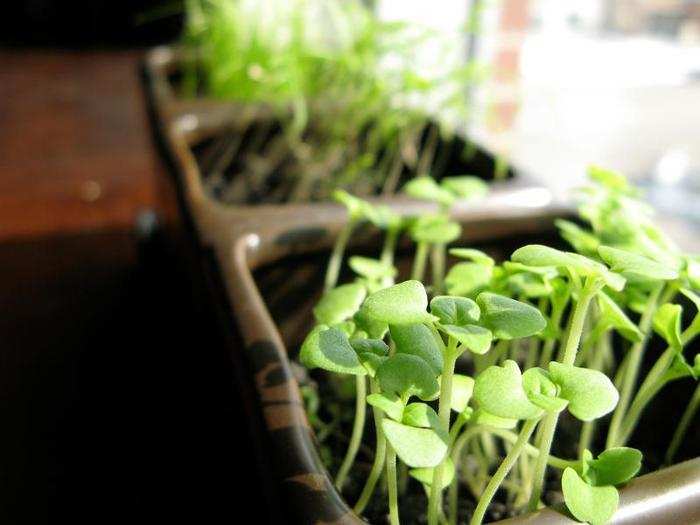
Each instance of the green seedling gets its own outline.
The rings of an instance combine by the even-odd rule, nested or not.
[[[642,452],[623,446],[632,435],[645,410],[664,386],[674,381],[695,380],[700,376],[700,355],[688,348],[700,333],[700,303],[697,260],[680,252],[653,224],[651,213],[618,174],[593,168],[594,186],[585,192],[580,214],[583,225],[559,221],[560,232],[579,254],[541,245],[527,245],[515,251],[509,261],[499,264],[481,250],[457,247],[449,252],[459,260],[448,272],[444,281],[448,296],[433,282],[428,288],[418,279],[391,284],[396,277],[392,260],[350,257],[349,264],[358,276],[354,283],[331,288],[314,311],[318,324],[303,343],[299,359],[306,365],[356,379],[356,400],[372,408],[376,440],[374,461],[354,510],[361,515],[381,478],[385,480],[390,524],[399,524],[398,462],[410,469],[408,473],[428,493],[427,523],[458,523],[459,486],[464,483],[477,502],[470,524],[481,523],[496,492],[502,490],[508,503],[518,511],[539,508],[546,471],[554,468],[561,472],[561,488],[568,511],[577,520],[600,525],[613,518],[619,502],[618,488],[633,478],[641,468]],[[428,256],[419,244],[444,245],[460,233],[444,215],[414,219],[408,229],[418,245],[416,259]],[[550,454],[562,411],[582,422],[577,458],[567,459]],[[683,413],[665,456],[671,461],[700,407],[699,386]],[[412,190],[440,203],[453,202],[445,196],[456,186],[416,179]],[[640,358],[652,338],[667,345],[642,381],[637,385]],[[598,435],[597,420],[613,413],[607,437]],[[687,298],[694,310],[685,313],[676,296]],[[360,441],[356,419],[349,449]],[[605,450],[591,452],[591,445],[604,439]],[[368,380],[371,393],[365,397],[362,387]],[[447,509],[443,509],[443,491],[448,490]],[[356,414],[365,410],[356,403]]]

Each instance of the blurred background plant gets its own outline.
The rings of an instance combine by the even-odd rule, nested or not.
[[[393,192],[404,175],[442,175],[453,152],[455,131],[470,117],[469,87],[485,76],[485,69],[465,58],[466,37],[461,33],[440,32],[416,22],[382,21],[371,8],[358,1],[324,0],[187,0],[183,44],[187,54],[181,87],[183,96],[211,96],[244,105],[236,129],[214,143],[208,188],[228,201],[256,200],[255,194],[263,195],[266,201],[324,200],[338,186],[362,195]],[[239,163],[234,171],[243,176],[222,175],[232,162]],[[421,49],[430,51],[429,60],[417,60]],[[462,142],[463,154],[470,150]]]

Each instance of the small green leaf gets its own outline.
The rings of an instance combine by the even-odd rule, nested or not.
[[[600,241],[593,233],[585,230],[574,223],[561,219],[556,219],[555,224],[559,230],[561,236],[578,252],[587,256],[596,256]]]
[[[494,265],[477,262],[464,262],[453,265],[448,272],[445,278],[445,283],[446,289],[451,295],[462,296],[474,296],[483,290],[490,283],[493,273]]]
[[[353,271],[357,274],[368,279],[378,280],[387,277],[395,277],[397,273],[396,268],[392,265],[386,263],[379,260],[358,256],[354,256],[349,258],[348,264]]]
[[[375,393],[368,395],[366,399],[368,404],[379,409],[389,417],[396,421],[401,421],[403,415],[404,405],[400,398],[394,394],[384,393]]]
[[[523,386],[523,379],[516,361],[506,360],[503,367],[497,366],[491,366],[478,375],[475,381],[474,392],[474,398],[479,406],[491,414],[508,419],[533,419],[542,416],[542,410],[532,403],[528,398]]]
[[[341,322],[352,317],[358,310],[365,299],[366,291],[363,285],[356,283],[352,283],[339,286],[325,293],[313,310],[314,316],[319,323],[333,325]]]
[[[602,486],[609,485],[616,486],[625,483],[631,479],[639,472],[642,462],[642,453],[637,449],[626,447],[615,447],[607,450],[600,454],[597,459],[587,461],[588,467],[584,475],[587,480],[594,486]]]
[[[653,318],[653,328],[668,344],[672,348],[677,352],[682,352],[683,348],[683,344],[681,336],[681,328],[682,308],[679,304],[666,303],[657,310]]]
[[[388,356],[389,352],[389,348],[383,340],[377,339],[354,339],[350,341],[352,347],[358,354],[366,352],[372,353],[378,356]]]
[[[451,221],[444,215],[425,215],[418,218],[411,228],[411,235],[415,242],[423,242],[437,244],[448,244],[459,238],[461,231],[461,227],[458,223]]]
[[[425,176],[416,177],[408,182],[403,188],[404,193],[414,198],[424,200],[435,202],[449,207],[454,202],[455,198],[452,192],[439,186],[432,177]]]
[[[491,266],[495,265],[494,259],[482,251],[476,249],[466,248],[453,248],[449,250],[450,254],[461,259],[465,259],[479,264]]]
[[[350,344],[347,335],[337,328],[329,328],[323,325],[319,325],[308,335],[300,350],[300,361],[309,368],[319,368],[341,374],[366,375],[366,371],[360,362],[357,354]]]
[[[443,357],[444,345],[439,335],[433,332],[433,330],[424,324],[408,324],[404,325],[391,325],[390,330],[391,336],[396,346],[397,353],[414,355],[424,360],[433,370],[436,375],[441,373],[443,366]]]
[[[650,258],[638,254],[633,252],[607,246],[599,246],[598,252],[602,259],[610,266],[612,270],[620,273],[631,282],[654,282],[660,280],[672,280],[678,278],[679,274],[676,270]]]
[[[553,248],[541,245],[527,245],[515,251],[511,257],[513,261],[522,263],[531,266],[553,266],[573,271],[580,276],[589,276],[601,278],[611,289],[618,291],[624,289],[625,279],[620,275],[610,271],[603,265],[587,257],[576,253],[560,251]]]
[[[550,379],[546,371],[537,367],[529,369],[523,373],[523,387],[529,400],[535,405],[548,412],[559,412],[566,408],[568,401],[557,396],[558,388]]]
[[[381,356],[371,352],[358,352],[358,358],[363,367],[366,369],[368,375],[373,378],[376,376],[376,370],[389,358],[386,356]]]
[[[537,334],[545,328],[547,322],[538,309],[525,303],[500,295],[487,292],[483,292],[477,298],[477,302],[481,309],[482,317],[482,324],[493,332],[494,338],[501,339],[512,339],[526,337]]]
[[[452,386],[451,409],[457,412],[461,413],[465,411],[472,396],[475,382],[474,379],[468,376],[454,373],[452,381]]]
[[[558,396],[569,401],[568,408],[572,415],[583,421],[591,421],[605,415],[614,409],[619,399],[618,391],[608,377],[603,373],[598,371],[555,362],[550,362],[549,367],[550,379],[561,388]]]
[[[422,359],[414,355],[397,353],[382,364],[377,370],[376,374],[383,392],[392,393],[404,399],[414,395],[424,400],[432,400],[439,391],[439,386],[433,369]]]
[[[444,177],[441,181],[441,186],[449,191],[454,195],[461,200],[475,200],[484,197],[488,192],[488,185],[480,178],[472,176],[452,176],[450,177]]]
[[[476,354],[481,355],[485,354],[490,349],[493,336],[491,331],[483,327],[476,325],[467,325],[463,326],[449,325],[445,325],[439,324],[439,329],[458,341],[464,348],[459,347],[460,352],[467,349]]]
[[[573,516],[578,520],[595,525],[603,525],[611,519],[617,509],[619,501],[619,495],[617,489],[611,486],[593,487],[586,483],[573,468],[567,466],[562,476],[562,489],[567,507]]]
[[[425,403],[415,402],[407,405],[403,412],[401,423],[414,427],[440,429],[440,421],[434,409]]]
[[[432,299],[430,303],[430,312],[439,319],[439,323],[459,326],[463,326],[478,322],[480,315],[480,310],[477,304],[472,300],[464,297],[448,296],[437,296]]]
[[[522,272],[507,277],[507,282],[510,289],[514,295],[529,298],[549,297],[552,292],[552,288],[549,282],[540,275]]]
[[[448,446],[445,440],[433,429],[417,428],[398,423],[389,419],[384,419],[382,423],[384,434],[400,459],[410,467],[419,468],[437,466],[445,457]]]
[[[372,318],[368,312],[366,307],[363,305],[353,317],[357,330],[365,332],[367,336],[373,339],[383,339],[388,329],[388,324],[382,321],[378,321]]]
[[[471,420],[472,424],[483,426],[504,429],[512,429],[516,427],[518,422],[518,419],[503,418],[489,413],[480,408],[473,413]]]
[[[363,306],[367,315],[375,321],[396,325],[427,322],[431,322],[433,318],[426,310],[428,303],[426,291],[421,282],[414,280],[409,280],[375,292],[367,298]]]
[[[372,206],[366,201],[354,196],[343,190],[335,190],[333,194],[333,199],[337,202],[344,205],[348,211],[351,220],[358,220],[367,217],[371,212]]]
[[[618,331],[625,338],[632,342],[640,342],[643,336],[636,324],[632,322],[629,318],[613,299],[602,291],[597,294],[597,299],[601,320],[606,326],[611,327]]]
[[[432,485],[433,476],[434,472],[434,468],[414,468],[409,471],[409,475],[423,484],[428,486]],[[455,467],[453,462],[449,456],[448,456],[445,461],[441,483],[443,490],[451,484],[455,474]]]
[[[633,190],[625,176],[617,171],[603,168],[595,165],[590,165],[587,170],[589,178],[604,187],[608,189],[625,193]]]

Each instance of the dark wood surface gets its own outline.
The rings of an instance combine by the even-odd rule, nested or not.
[[[168,183],[152,143],[138,71],[141,52],[15,51],[0,50],[0,344],[0,524],[170,522],[177,518],[194,523],[232,523],[242,504],[256,505],[255,486],[240,489],[233,473],[255,468],[245,437],[245,423],[232,382],[231,363],[210,316],[193,294],[194,278],[155,232],[134,233],[134,219],[141,209],[159,210]]]
[[[0,55],[0,239],[130,227],[138,210],[153,205],[155,198],[155,183],[158,164],[150,139],[138,72],[141,51],[98,52],[66,51],[4,50]]]

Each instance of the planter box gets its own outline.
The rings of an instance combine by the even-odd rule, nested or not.
[[[253,210],[257,216],[261,214],[275,216],[281,207],[291,208],[305,213],[317,203],[264,204],[226,204],[222,199],[214,197],[212,192],[206,185],[207,171],[203,159],[206,155],[204,144],[229,130],[236,130],[240,122],[250,120],[250,106],[205,97],[187,98],[178,96],[172,78],[178,74],[181,54],[176,48],[164,46],[151,50],[144,60],[143,73],[153,129],[160,149],[170,169],[184,182],[184,196],[192,213],[207,222],[211,207],[220,210],[236,208],[235,216],[249,215]],[[473,153],[469,160],[454,167],[449,173],[458,174],[468,173],[488,180],[492,178],[496,163],[494,156],[478,145],[470,143]],[[529,186],[535,185],[527,175],[511,167],[508,171],[507,180],[493,184]],[[403,196],[390,197],[391,201],[404,202]],[[458,136],[455,140],[464,142]]]
[[[160,129],[159,137],[172,165],[180,208],[206,270],[211,300],[218,308],[221,328],[230,336],[232,357],[245,398],[252,397],[248,424],[256,429],[262,472],[268,474],[265,488],[271,505],[261,513],[272,513],[274,523],[363,523],[350,509],[335,489],[318,455],[315,439],[305,414],[288,349],[295,352],[311,320],[312,297],[302,302],[292,288],[296,286],[319,295],[321,270],[328,251],[346,218],[342,207],[329,203],[246,206],[227,206],[205,193],[191,145],[235,116],[220,103],[206,100],[183,101],[173,98],[165,82],[150,80],[151,111]],[[496,187],[485,201],[475,206],[455,206],[454,218],[464,225],[463,243],[471,245],[487,243],[507,255],[516,243],[552,238],[554,218],[570,215],[570,209],[552,202],[550,194],[544,189],[511,182]],[[621,491],[620,507],[612,523],[621,524],[700,523],[700,457],[636,479]],[[512,524],[538,523],[551,524],[573,523],[569,517],[555,509],[544,509],[536,513],[500,522]],[[146,76],[163,75],[172,64],[166,51],[158,50],[150,55]],[[432,206],[395,197],[383,201],[402,213],[418,213]],[[361,243],[373,243],[373,233],[360,234],[355,240]],[[287,262],[275,271],[273,263]]]

